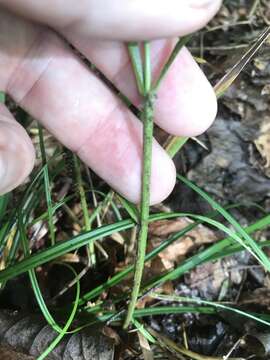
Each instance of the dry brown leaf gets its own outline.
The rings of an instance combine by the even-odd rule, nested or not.
[[[268,121],[266,121],[262,124],[260,134],[256,140],[254,142],[256,146],[256,147],[264,161],[264,167],[269,169],[270,165],[270,120],[268,117]]]
[[[8,347],[0,346],[0,356],[1,360],[33,360],[35,359],[31,356],[28,356],[26,355],[12,350]]]
[[[166,249],[160,253],[156,259],[151,262],[151,269],[159,272],[163,270],[168,270],[174,267],[174,265],[183,259],[188,252],[197,248],[202,245],[215,242],[217,238],[214,232],[203,225],[198,225],[197,227],[178,239]],[[150,242],[149,247],[152,249],[160,245],[165,238],[183,229],[193,222],[187,218],[178,218],[180,219],[172,220],[159,221],[150,225],[149,234]]]
[[[144,281],[146,281],[157,275],[159,275],[163,272],[171,269],[185,257],[188,252],[197,248],[202,245],[215,242],[217,238],[214,232],[203,225],[199,225],[188,233],[177,240],[152,260],[145,264],[144,275]],[[161,243],[171,235],[183,229],[194,222],[188,218],[177,218],[179,219],[157,221],[150,224],[149,231],[148,252],[160,245]],[[162,285],[162,291],[166,294],[170,294],[174,292],[173,283],[169,281]],[[148,304],[154,302],[151,297],[146,296],[138,302],[137,307],[140,308],[144,308]],[[121,287],[118,291],[129,291],[133,277],[127,278],[126,282],[122,282]]]
[[[2,310],[0,313],[0,346],[11,348],[14,353],[18,352],[22,352],[37,359],[47,348],[55,338],[57,334],[50,326],[45,323],[43,318],[37,315],[26,315],[22,313]],[[101,329],[96,328],[92,329],[84,329],[78,333],[67,335],[49,355],[47,360],[74,360],[95,359],[98,353],[100,359],[108,360],[112,360],[114,356],[114,342],[102,334]],[[22,357],[5,358],[13,360],[31,360],[34,358]],[[3,360],[2,354],[0,352],[0,359]]]
[[[144,277],[146,281],[156,275],[160,275],[162,272],[170,270],[186,256],[188,252],[195,249],[204,244],[216,242],[217,238],[214,232],[202,225],[199,226],[177,240],[157,256],[151,262],[147,262],[145,266]],[[177,218],[179,219],[172,220],[158,221],[150,224],[149,231],[149,240],[148,251],[149,251],[158,246],[168,237],[181,230],[193,222],[187,218]],[[162,291],[166,294],[170,294],[174,292],[173,282],[169,281],[162,285]],[[153,302],[153,298],[149,297],[144,297],[137,305],[138,308],[143,308],[148,304]]]
[[[149,344],[148,340],[139,332],[138,331],[138,336],[140,345],[143,355],[144,360],[154,360],[154,355]]]

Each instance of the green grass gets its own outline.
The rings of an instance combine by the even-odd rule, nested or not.
[[[47,211],[40,216],[38,210],[40,205],[35,196],[44,190],[44,168],[35,176],[31,185],[23,195],[16,214],[7,212],[9,203],[7,195],[1,198],[1,217],[4,221],[2,241],[6,243],[4,237],[8,237],[11,232],[4,229],[15,229],[18,236],[16,243],[17,250],[22,248],[25,256],[24,260],[16,261],[16,251],[11,265],[4,270],[0,272],[0,282],[3,283],[25,272],[29,272],[30,279],[34,294],[45,319],[59,334],[48,350],[52,348],[61,337],[65,335],[71,325],[71,320],[63,327],[59,326],[51,315],[51,311],[45,303],[36,278],[34,269],[55,260],[60,256],[77,250],[97,240],[115,233],[126,231],[136,226],[136,222],[134,218],[134,212],[130,215],[131,209],[122,208],[126,211],[125,220],[119,220],[116,213],[114,223],[105,225],[82,233],[65,241],[57,241],[53,246],[49,240],[47,249],[32,254],[29,248],[27,235],[30,226],[36,222],[30,215],[35,215],[39,221],[46,221],[49,215]],[[250,234],[268,227],[270,223],[270,215],[265,216],[246,228],[243,228],[230,217],[228,211],[219,205],[200,189],[182,177],[178,177],[207,201],[215,209],[206,216],[174,212],[153,214],[149,216],[151,222],[167,219],[174,219],[188,216],[196,221],[167,239],[159,246],[146,255],[145,262],[153,259],[163,250],[170,246],[174,242],[202,223],[209,224],[216,227],[226,233],[228,237],[200,251],[180,264],[174,269],[143,284],[140,295],[157,285],[162,285],[165,281],[178,279],[185,273],[204,263],[226,257],[246,249],[244,241],[248,238],[250,242]],[[98,323],[106,322],[113,318],[113,322],[118,323],[124,319],[126,311],[117,313],[118,306],[124,301],[128,300],[129,294],[123,294],[122,298],[115,302],[115,312],[108,311],[102,299],[102,294],[114,286],[121,283],[134,269],[134,265],[126,268],[102,284],[84,294],[78,295],[73,305],[77,312],[86,312],[93,315],[95,319],[86,322],[74,331],[78,331],[85,326],[93,326]],[[140,325],[134,320],[148,316],[153,316],[187,312],[205,314],[218,314],[218,309],[223,305],[213,303],[200,299],[180,299],[191,303],[187,306],[176,307],[172,306],[161,306],[135,310],[132,323],[136,328]],[[234,311],[240,315],[268,325],[267,316],[242,311],[225,306],[224,310],[229,312]],[[254,252],[270,246],[270,241],[258,243],[253,240],[248,245]],[[215,219],[220,213],[234,224],[234,231]],[[61,204],[72,202],[77,197],[72,194],[55,206],[54,213],[61,211]],[[95,307],[87,306],[90,300],[99,305]],[[75,309],[72,313],[72,319],[76,318]],[[180,300],[171,295],[173,301]],[[54,178],[54,170],[51,177]],[[102,195],[106,200],[106,194]]]

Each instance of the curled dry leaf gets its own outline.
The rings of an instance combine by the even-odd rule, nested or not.
[[[14,353],[19,352],[34,357],[29,359],[36,358],[43,353],[56,337],[57,333],[49,326],[44,321],[40,316],[32,315],[26,315],[15,312],[5,311],[0,311],[0,346],[8,346]],[[46,359],[51,360],[112,360],[114,356],[114,346],[112,341],[101,333],[95,330],[94,334],[85,329],[78,333],[67,335],[57,347],[48,355]],[[22,356],[19,360],[25,360]],[[0,358],[3,359],[2,354]],[[17,360],[18,358],[13,359]]]

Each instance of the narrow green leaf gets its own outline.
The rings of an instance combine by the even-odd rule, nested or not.
[[[126,199],[121,196],[118,194],[117,196],[122,205],[132,219],[137,223],[138,223],[139,219],[139,213],[137,207]]]
[[[141,95],[144,95],[144,74],[142,62],[141,57],[141,52],[138,43],[129,43],[128,45],[128,49],[133,67],[134,73],[136,78],[138,90]]]
[[[212,306],[215,308],[220,309],[231,312],[237,313],[237,314],[242,316],[256,321],[268,326],[270,326],[270,322],[264,320],[259,317],[255,316],[247,311],[243,311],[239,309],[232,307],[226,305],[221,303],[203,300],[198,298],[193,298],[185,297],[174,295],[166,295],[155,293],[151,293],[149,296],[159,300],[170,302],[191,303],[192,303],[200,305],[205,305]]]
[[[165,145],[164,143],[164,147],[170,157],[173,158],[181,149],[186,143],[189,139],[188,137],[183,137],[169,136],[167,141]]]
[[[214,244],[208,248],[196,254],[182,262],[179,266],[172,270],[171,270],[164,274],[153,279],[145,285],[145,290],[152,288],[157,284],[161,284],[169,280],[174,280],[178,278],[189,271],[193,269],[197,266],[215,259],[224,258],[226,254],[231,255],[232,253],[236,253],[244,249],[240,244],[233,244],[232,239],[228,237]],[[245,229],[246,233],[252,233],[267,227],[270,226],[270,214]],[[261,243],[258,245],[262,248],[270,243],[266,242],[265,243]],[[233,246],[233,249],[230,247]]]
[[[264,266],[266,270],[270,271],[270,261],[266,254],[262,250],[258,245],[243,228],[233,217],[230,213],[223,208],[205,192],[190,181],[182,176],[177,174],[177,178],[197,193],[209,203],[213,209],[217,210],[234,228],[243,238],[245,242],[242,243],[243,246],[255,256],[260,263]]]
[[[31,284],[35,295],[36,300],[43,315],[49,325],[56,331],[60,333],[61,333],[62,329],[57,324],[50,313],[46,305],[40,289],[34,269],[32,269],[28,271],[30,279]],[[29,247],[29,243],[26,234],[25,230],[25,226],[23,222],[23,217],[21,213],[18,213],[18,217],[20,236],[25,257],[30,255]]]
[[[192,35],[187,35],[187,36],[180,38],[179,39],[174,48],[169,58],[161,71],[159,76],[154,86],[153,87],[153,92],[157,92],[163,80],[167,74],[171,66],[175,60],[179,53],[182,49],[188,42],[191,38]]]
[[[88,232],[79,235],[67,241],[60,242],[46,249],[35,254],[31,255],[31,257],[25,259],[9,267],[4,270],[0,271],[0,283],[4,282],[29,270],[48,262],[53,260],[67,253],[75,250],[81,247],[86,245],[88,242],[92,242],[100,238],[105,238],[103,237],[109,236],[114,233],[133,228],[136,224],[130,219],[117,222],[113,224],[106,225]],[[163,219],[176,218],[178,215],[178,213],[168,214],[170,213],[162,213],[150,216],[150,221],[163,220]]]
[[[53,209],[51,193],[49,170],[46,155],[46,153],[44,141],[43,130],[40,124],[38,124],[39,138],[40,148],[43,166],[44,172],[43,174],[44,178],[44,187],[47,205],[48,213],[48,221],[50,237],[52,245],[56,244],[55,243],[55,229],[53,219]]]
[[[0,91],[0,103],[5,103],[6,97],[4,92],[2,91]]]
[[[78,307],[79,300],[80,296],[80,283],[78,280],[76,283],[76,297],[74,303],[73,308],[69,317],[65,325],[59,334],[46,350],[39,356],[37,360],[42,360],[46,358],[51,352],[60,342],[62,339],[67,333],[75,317]],[[70,266],[65,265],[74,273],[76,279],[77,275],[74,269]]]

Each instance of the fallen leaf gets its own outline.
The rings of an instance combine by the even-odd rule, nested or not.
[[[138,332],[138,336],[140,345],[143,355],[144,360],[154,360],[154,356],[148,341],[140,332]]]
[[[183,260],[188,253],[202,245],[215,242],[218,239],[213,231],[202,225],[198,225],[197,227],[175,241],[151,261],[145,264],[144,279],[146,282],[153,277],[171,269],[175,267],[176,264]],[[179,218],[175,220],[156,221],[149,226],[149,236],[148,251],[150,251],[158,246],[166,239],[175,233],[180,231],[194,222],[188,218]],[[174,290],[173,282],[169,281],[162,285],[162,291],[166,294],[171,294]],[[143,308],[153,302],[153,298],[147,296],[137,303],[137,308]]]
[[[12,350],[8,347],[2,346],[0,346],[0,356],[1,360],[36,360],[31,356],[29,356]]]
[[[269,168],[270,166],[270,118],[268,118],[266,122],[265,120],[261,126],[260,133],[257,139],[256,138],[254,142],[256,146],[256,147],[264,161],[264,168]]]
[[[186,254],[202,245],[212,243],[218,240],[215,233],[204,225],[198,225],[196,228],[190,231],[185,235],[181,237],[159,254],[158,257],[151,262],[151,269],[155,269],[159,272],[162,270],[168,270],[172,268],[184,258]],[[149,231],[150,245],[149,244],[150,249],[156,248],[158,246],[167,238],[175,233],[180,231],[194,222],[187,218],[178,218],[180,219],[172,220],[158,221],[150,225]]]
[[[5,311],[0,311],[0,346],[5,346],[12,350],[14,353],[19,352],[32,356],[36,358],[43,353],[56,337],[57,333],[48,325],[44,321],[42,317],[34,315],[25,315],[17,312]],[[78,333],[66,336],[60,343],[47,357],[48,360],[78,360],[93,359],[112,360],[114,356],[114,342],[110,339],[102,334],[101,330],[95,329],[94,333],[85,329]],[[28,358],[16,357],[9,360],[29,360],[33,357]],[[0,359],[3,360],[2,354],[0,352]]]

